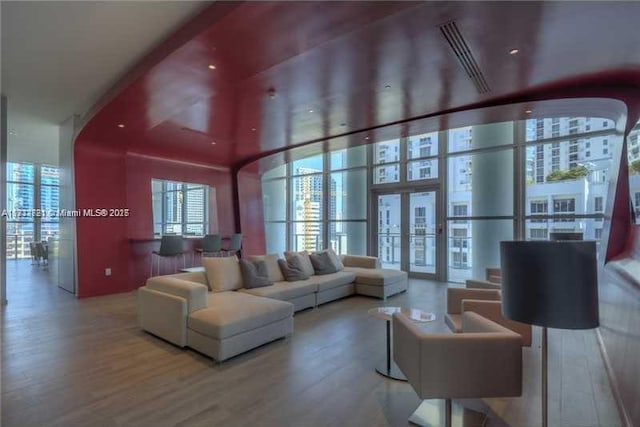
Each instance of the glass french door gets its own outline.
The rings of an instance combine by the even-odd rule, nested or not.
[[[376,218],[375,235],[374,241],[377,246],[377,255],[383,268],[396,269],[406,271],[413,277],[436,279],[440,278],[439,257],[438,251],[442,229],[439,208],[439,190],[432,188],[427,188],[409,191],[376,192],[374,198]]]

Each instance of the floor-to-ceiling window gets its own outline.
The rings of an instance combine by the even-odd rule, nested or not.
[[[300,159],[266,172],[262,177],[263,197],[267,251],[271,253],[280,253],[287,249],[299,251],[314,251],[329,247],[333,248],[337,253],[363,254],[367,253],[367,147],[356,147]]]
[[[367,254],[367,223],[368,201],[367,146],[353,148],[340,150],[331,152],[329,156],[328,191],[329,191],[327,221],[329,245],[339,254]]]
[[[373,253],[377,255],[383,267],[406,270],[416,276],[427,277],[435,277],[437,272],[439,236],[441,232],[441,220],[439,220],[440,188],[440,145],[442,141],[438,132],[433,132],[396,139],[378,142],[372,145],[372,212],[376,223],[372,223]]]
[[[531,119],[526,122],[526,143],[524,207],[525,213],[525,238],[529,240],[548,240],[550,233],[559,232],[581,233],[585,239],[600,241],[603,235],[604,215],[609,185],[609,173],[614,155],[618,152],[620,139],[615,130],[613,121],[599,118],[577,117]]]
[[[638,122],[630,133],[628,139],[627,138],[629,177],[629,182],[630,196],[634,211],[636,224],[640,224],[640,122]]]
[[[510,240],[514,238],[514,148],[515,122],[504,122],[452,129],[446,132],[447,147],[446,212],[447,234],[447,277],[449,281],[459,282],[472,277],[484,277],[484,268],[499,265],[498,245],[501,240]]]
[[[405,269],[411,273],[433,275],[440,279],[459,282],[472,277],[484,277],[484,268],[499,265],[499,241],[515,239],[546,240],[553,232],[579,232],[587,239],[601,240],[603,233],[611,160],[619,152],[620,136],[611,120],[585,117],[554,117],[471,126],[377,142],[366,146],[333,152],[298,160],[267,172],[263,177],[267,245],[270,253],[286,250],[313,250],[331,246],[342,253],[369,253],[377,255],[384,267]],[[629,136],[629,157],[634,205],[640,213],[640,179],[633,186],[634,179],[640,176],[639,128]],[[365,243],[367,234],[372,242],[368,251]]]
[[[58,213],[60,209],[60,183],[59,168],[43,165],[40,167],[40,204],[41,208],[45,214],[40,217],[40,235],[39,240],[46,240],[51,237],[56,239],[59,234],[59,217]]]
[[[27,258],[31,256],[29,243],[59,236],[58,235],[59,187],[59,172],[57,167],[27,163],[7,162],[7,209],[6,213],[7,221],[7,259],[18,259]]]

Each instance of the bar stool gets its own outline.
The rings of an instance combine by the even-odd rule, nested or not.
[[[39,264],[39,260],[35,244],[35,242],[29,242],[30,253],[31,259],[31,265],[38,264]]]
[[[202,244],[202,248],[196,248],[195,251],[201,254],[202,257],[209,256],[219,256],[221,252],[222,246],[222,240],[220,234],[209,234],[204,236]]]
[[[236,233],[231,236],[230,244],[229,247],[225,249],[225,253],[227,257],[228,256],[236,254],[242,249],[242,238],[244,236],[240,233]]]
[[[151,260],[151,278],[153,275],[153,255],[157,256],[158,275],[160,275],[160,262],[161,258],[175,258],[181,255],[183,259],[183,267],[186,267],[186,263],[184,253],[184,242],[182,236],[172,235],[164,235],[161,239],[159,251],[152,251]],[[175,273],[178,268],[174,268]]]
[[[44,266],[48,266],[49,262],[48,256],[49,254],[48,248],[48,244],[44,242],[38,242],[35,244],[36,248],[36,252],[39,260],[38,263],[40,266],[40,260],[42,261],[42,265]]]

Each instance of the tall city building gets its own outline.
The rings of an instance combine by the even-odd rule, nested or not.
[[[26,163],[7,163],[7,209],[11,211],[22,211],[20,216],[13,215],[7,218],[7,253],[9,258],[26,258],[30,256],[29,243],[35,240],[44,240],[58,235],[58,224],[57,211],[59,207],[59,171],[56,167]],[[41,216],[34,215],[33,209],[41,209]]]
[[[301,250],[314,251],[322,249],[322,222],[323,178],[322,171],[318,169],[299,167],[294,171],[294,175],[299,175],[294,181],[294,198],[293,202],[294,210],[294,237],[296,241],[296,249]],[[330,190],[329,218],[335,218],[336,208],[336,181],[330,177]],[[336,228],[335,223],[329,222],[330,236],[336,236]]]

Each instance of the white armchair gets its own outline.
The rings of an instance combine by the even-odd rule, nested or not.
[[[522,390],[522,345],[520,336],[496,323],[473,312],[464,312],[462,316],[463,333],[454,334],[429,334],[422,331],[416,324],[400,313],[393,314],[393,331],[394,335],[393,358],[421,399],[445,399],[444,422],[445,426],[451,426],[451,399],[521,396]],[[420,425],[429,425],[424,413],[431,412],[432,403],[424,401],[409,419],[412,423]]]

